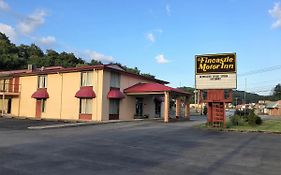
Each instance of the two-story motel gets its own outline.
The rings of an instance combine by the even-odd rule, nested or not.
[[[0,107],[2,114],[8,114],[14,116],[41,119],[76,120],[104,121],[109,120],[131,120],[137,118],[164,118],[165,123],[169,121],[170,99],[176,99],[176,116],[180,116],[189,117],[189,99],[191,94],[178,89],[166,86],[168,82],[131,73],[126,71],[117,65],[110,64],[108,65],[102,65],[68,68],[64,68],[59,66],[36,69],[29,65],[29,69],[24,70],[8,71],[0,72]]]

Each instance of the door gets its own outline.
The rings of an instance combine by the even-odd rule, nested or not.
[[[35,118],[41,119],[39,118],[41,118],[42,108],[41,110],[42,106],[42,100],[38,99],[36,101],[36,109]]]
[[[143,116],[143,98],[136,98],[136,116]]]
[[[161,118],[161,102],[159,101],[155,101],[155,117],[159,118],[160,116]]]
[[[7,108],[7,113],[10,114],[11,112],[11,108],[12,104],[11,106],[12,102],[12,99],[10,98],[8,99]]]

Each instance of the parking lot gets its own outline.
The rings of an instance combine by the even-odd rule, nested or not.
[[[118,174],[122,175],[127,174],[185,174],[194,174],[198,175],[209,174],[263,174],[280,174],[281,170],[281,136],[274,134],[248,133],[222,132],[197,129],[192,127],[201,121],[196,120],[180,122],[174,122],[166,124],[160,121],[142,121],[117,123],[66,128],[39,130],[28,130],[23,126],[31,125],[21,120],[23,123],[16,125],[21,127],[7,127],[3,129],[5,121],[12,126],[18,121],[1,119],[0,126],[0,168],[0,174],[94,174]],[[47,124],[38,122],[37,124]]]

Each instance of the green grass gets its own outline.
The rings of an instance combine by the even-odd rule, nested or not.
[[[250,126],[247,124],[243,126],[231,126],[227,129],[234,129],[246,131],[259,131],[276,132],[281,132],[281,120],[267,120],[263,121],[262,125]]]
[[[280,118],[279,120],[275,119],[277,120],[263,120],[263,122],[261,125],[251,126],[246,123],[242,126],[235,126],[231,125],[230,121],[227,121],[227,128],[222,129],[222,130],[227,131],[236,131],[253,132],[272,132],[281,133],[281,122]],[[207,127],[206,124],[201,124],[195,127],[198,127],[196,128],[209,129],[218,129],[216,128]],[[219,130],[221,130],[220,128]]]

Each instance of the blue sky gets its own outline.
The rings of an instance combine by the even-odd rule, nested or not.
[[[281,82],[281,69],[277,67],[281,64],[281,2],[274,0],[176,0],[87,0],[76,1],[72,0],[46,0],[42,1],[34,0],[0,0],[0,31],[5,33],[17,44],[25,44],[36,43],[43,49],[51,48],[60,51],[72,52],[88,60],[92,58],[99,59],[103,61],[115,61],[133,67],[137,67],[143,72],[154,74],[157,78],[169,81],[172,86],[194,86],[194,56],[198,54],[213,53],[237,52],[238,74],[275,66],[275,70],[246,76],[238,76],[238,89],[245,90],[245,79],[247,83],[247,91],[263,94],[268,94],[274,85]]]

